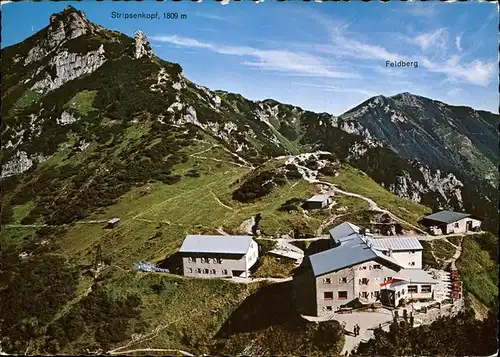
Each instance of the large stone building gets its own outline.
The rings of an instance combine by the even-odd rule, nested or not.
[[[449,211],[442,211],[423,217],[422,223],[426,225],[432,234],[443,234],[462,233],[480,231],[481,221],[466,213]]]
[[[435,287],[437,283],[429,274],[422,270],[422,247],[416,238],[411,237],[378,238],[364,232],[361,228],[346,222],[336,227],[329,232],[334,244],[334,248],[309,256],[305,262],[304,271],[297,280],[297,287],[296,296],[299,307],[302,313],[320,316],[335,312],[344,307],[372,304],[378,302],[390,306],[396,306],[404,299],[433,299]]]
[[[211,278],[236,276],[237,277],[248,277],[250,268],[257,262],[258,256],[258,244],[253,240],[252,236],[222,236],[200,235],[188,235],[185,239],[179,251],[182,258],[183,275],[187,276]]]

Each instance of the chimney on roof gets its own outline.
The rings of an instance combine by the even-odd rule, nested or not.
[[[392,247],[391,249],[390,247],[388,252],[390,257],[392,257]]]

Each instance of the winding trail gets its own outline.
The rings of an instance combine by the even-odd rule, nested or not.
[[[396,221],[404,224],[427,236],[427,232],[414,225],[395,215],[389,211],[380,207],[371,199],[362,195],[345,191],[337,188],[335,184],[329,182],[323,181],[317,179],[317,175],[318,173],[312,170],[307,167],[300,165],[294,162],[289,162],[296,166],[298,171],[302,176],[303,179],[308,182],[326,186],[332,191],[341,194],[348,196],[359,198],[365,201],[369,204],[371,210],[387,214]]]
[[[331,189],[333,191],[347,196],[356,197],[366,201],[369,205],[371,210],[387,214],[394,220],[404,224],[427,236],[428,233],[416,226],[395,215],[391,212],[378,206],[373,200],[362,195],[353,193],[338,189],[335,185],[328,182],[322,181],[317,180],[317,183],[329,186]]]
[[[196,158],[202,159],[205,160],[210,160],[219,162],[223,162],[227,163],[241,167],[252,169],[254,168],[251,164],[238,155],[232,152],[228,149],[225,147],[218,144],[213,144],[212,146],[206,149],[196,153],[191,154],[190,156]],[[245,164],[240,164],[236,162],[223,160],[218,159],[209,157],[201,156],[199,156],[217,147],[220,148],[227,152],[238,159],[240,161],[244,163]]]
[[[453,245],[456,249],[456,250],[453,256],[449,259],[443,261],[442,269],[444,270],[447,265],[451,263],[451,269],[454,270],[458,270],[456,266],[456,262],[460,256],[462,252],[462,245],[463,239],[462,237],[458,246],[453,244],[445,239],[449,244]]]
[[[439,235],[431,236],[427,235],[424,237],[420,237],[417,239],[425,241],[430,241],[444,239],[451,237],[458,236],[463,236],[472,235],[483,234],[487,233],[484,231],[480,231],[482,232],[472,232],[460,233],[456,233],[445,235]],[[451,243],[450,243],[450,244],[454,245]]]
[[[216,200],[218,204],[230,210],[233,210],[233,208],[225,204],[221,201],[220,200],[214,192],[212,191],[211,186],[217,182],[213,182],[209,184],[207,187],[209,190],[214,199]]]

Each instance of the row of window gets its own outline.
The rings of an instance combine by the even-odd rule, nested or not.
[[[383,267],[379,264],[376,264],[372,265],[366,266],[361,266],[357,269],[360,270],[373,270],[373,269],[377,270],[381,270],[382,268]]]
[[[360,285],[366,285],[369,283],[369,279],[367,278],[360,278],[358,282],[359,282]],[[339,283],[348,283],[348,278],[346,277],[340,277],[339,279]],[[332,279],[330,278],[323,278],[323,283],[326,284],[330,284],[332,283]],[[385,279],[384,277],[384,282],[386,282],[392,280],[392,277],[386,277]],[[377,280],[379,279],[377,278],[376,278]]]
[[[217,274],[217,273],[216,269],[204,269],[198,268],[194,271],[198,274],[208,274],[213,275]],[[222,269],[221,271],[222,275],[228,275],[228,270],[226,269]],[[188,271],[189,273],[193,273],[193,269],[192,268],[188,268]]]
[[[359,297],[366,298],[370,298],[368,297],[374,298],[378,298],[380,293],[379,291],[376,291],[372,292],[359,292]],[[342,300],[347,299],[348,295],[348,291],[338,291],[337,294],[337,299]],[[335,294],[331,291],[327,291],[325,292],[324,293],[324,300],[333,300]]]
[[[348,278],[346,277],[340,277],[339,279],[339,283],[346,283],[348,282]],[[332,279],[330,278],[324,278],[323,281],[324,284],[330,284],[332,283]]]
[[[432,289],[431,285],[421,285],[420,292],[423,293],[428,293],[432,291]],[[416,285],[408,285],[408,293],[418,293],[418,286]]]
[[[373,292],[359,292],[359,297],[366,298],[379,298],[380,293],[379,291],[375,291]]]
[[[374,291],[372,292],[359,292],[359,297],[366,298],[379,298],[380,292],[378,291]],[[347,299],[348,295],[347,291],[337,291],[337,299],[342,300]],[[334,296],[334,291],[324,291],[324,300],[333,300]],[[418,293],[418,285],[408,285],[408,293]],[[422,285],[420,291],[422,293],[427,293],[431,292],[431,285]],[[399,297],[405,294],[405,290],[404,289],[396,294]]]
[[[221,264],[223,263],[223,259],[221,258],[199,258],[201,259],[201,263],[205,263],[209,264],[212,263]],[[197,258],[195,257],[190,257],[189,256],[188,261],[192,263],[196,263],[197,262]]]
[[[334,296],[334,295],[333,291],[328,291],[324,292],[324,299],[327,300],[333,300]],[[338,299],[347,299],[347,291],[338,291]]]

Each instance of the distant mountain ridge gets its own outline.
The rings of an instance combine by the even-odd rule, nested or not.
[[[2,142],[6,144],[2,153],[2,177],[17,193],[27,185],[35,185],[47,170],[67,171],[70,167],[80,173],[78,177],[59,176],[60,187],[79,187],[89,180],[110,180],[102,171],[104,167],[116,177],[128,177],[131,184],[139,184],[145,180],[161,180],[172,183],[179,179],[172,176],[171,169],[184,160],[183,146],[194,146],[207,135],[216,139],[240,165],[259,165],[274,157],[323,150],[364,171],[377,182],[398,195],[433,206],[468,210],[496,224],[496,192],[498,157],[498,115],[463,107],[455,107],[404,92],[391,98],[376,96],[338,117],[325,113],[315,113],[272,100],[250,101],[240,95],[221,91],[213,91],[189,81],[178,64],[167,62],[154,55],[144,34],[138,31],[133,39],[90,22],[83,13],[70,6],[60,13],[52,15],[49,26],[22,42],[2,50]],[[43,206],[34,212],[32,217],[49,217],[76,201],[68,197],[68,202]],[[110,197],[116,198],[131,186],[124,184],[116,187]],[[90,213],[95,207],[89,207],[76,217]],[[131,139],[138,131],[141,135]],[[71,219],[68,212],[65,222]]]

